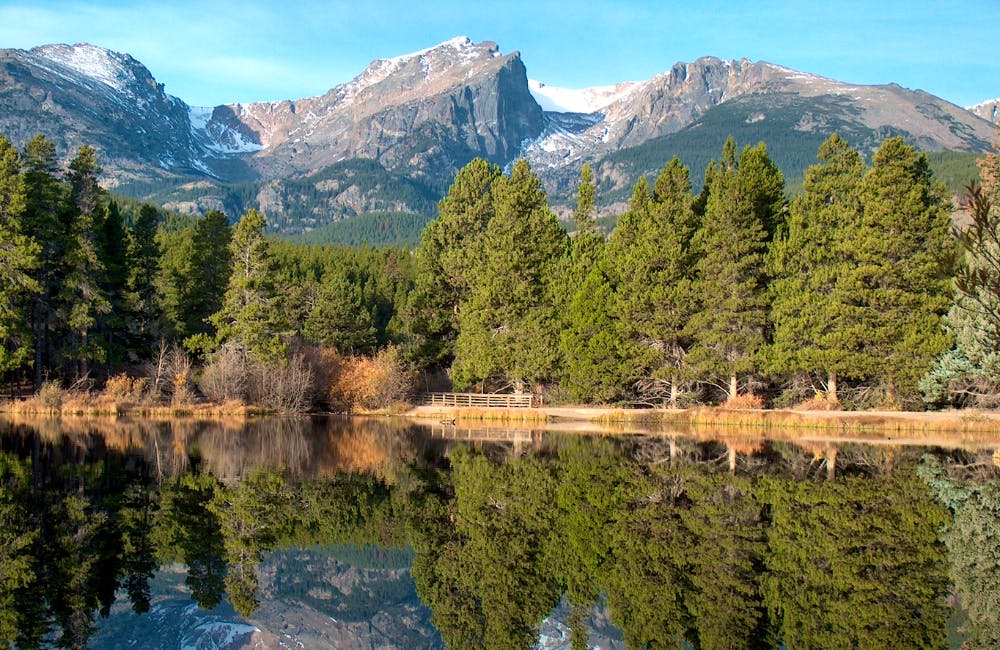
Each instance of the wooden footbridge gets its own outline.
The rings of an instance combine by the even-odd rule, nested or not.
[[[512,394],[431,392],[418,394],[413,396],[413,404],[419,405],[484,408],[530,408],[534,405],[531,393]]]

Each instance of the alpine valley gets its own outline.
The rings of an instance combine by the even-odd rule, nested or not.
[[[166,93],[147,68],[131,56],[88,45],[48,45],[28,50],[0,50],[0,131],[19,147],[37,133],[44,133],[67,160],[84,143],[97,149],[109,189],[189,214],[218,208],[235,217],[253,206],[267,215],[271,229],[284,235],[318,234],[354,217],[372,220],[376,230],[407,222],[419,232],[458,169],[477,156],[505,166],[523,155],[540,174],[557,212],[568,210],[583,162],[590,162],[604,200],[623,199],[639,174],[652,174],[677,154],[696,180],[730,134],[740,145],[761,142],[792,184],[814,160],[819,144],[835,131],[867,155],[889,136],[899,135],[923,151],[983,152],[990,149],[997,121],[997,100],[964,109],[927,93],[894,85],[856,86],[764,62],[728,61],[707,57],[676,65],[648,80],[580,90],[560,89],[530,79],[519,52],[503,54],[496,44],[459,37],[423,51],[373,62],[360,75],[316,98],[195,108]]]

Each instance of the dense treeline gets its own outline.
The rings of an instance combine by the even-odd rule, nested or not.
[[[519,161],[508,177],[478,160],[461,171],[417,251],[418,272],[412,320],[415,346],[424,359],[448,366],[458,387],[557,386],[569,399],[660,404],[720,399],[754,406],[765,393],[783,404],[821,396],[823,403],[863,405],[917,404],[919,380],[952,342],[940,319],[950,305],[950,280],[957,247],[949,235],[951,204],[930,173],[926,158],[895,137],[884,142],[869,165],[842,139],[833,135],[819,150],[819,163],[808,170],[801,195],[789,203],[784,192],[784,178],[762,144],[739,151],[731,139],[707,169],[701,193],[692,196],[688,171],[676,159],[665,166],[652,186],[640,177],[628,208],[607,240],[595,233],[592,176],[585,168],[577,213],[577,237],[560,237],[539,193],[537,178]],[[512,203],[519,216],[515,224],[507,217]]]
[[[783,175],[762,143],[739,150],[731,138],[708,168],[697,196],[686,167],[672,159],[652,183],[641,177],[609,238],[595,222],[596,181],[588,166],[582,174],[572,238],[559,226],[538,178],[522,159],[507,172],[476,159],[459,172],[415,251],[292,244],[265,237],[265,216],[251,209],[235,223],[216,210],[199,219],[166,214],[151,206],[117,201],[96,184],[100,170],[94,149],[82,146],[64,174],[58,170],[53,145],[38,135],[20,153],[0,138],[0,292],[0,368],[12,385],[86,379],[100,383],[124,371],[144,377],[141,389],[155,400],[242,399],[285,410],[381,403],[403,396],[415,369],[443,375],[459,390],[533,390],[549,400],[674,406],[723,400],[748,406],[802,402],[853,407],[988,402],[995,397],[1000,369],[992,344],[1000,339],[1000,282],[997,153],[981,160],[983,188],[971,187],[973,228],[955,238],[949,233],[952,206],[924,156],[894,137],[885,141],[869,163],[837,135],[823,143],[798,195],[789,201]],[[369,386],[366,397],[344,397],[351,385]]]

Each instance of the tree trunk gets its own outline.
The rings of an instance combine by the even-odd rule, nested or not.
[[[736,374],[732,374],[729,379],[729,391],[728,400],[734,400],[738,395],[738,379]]]
[[[678,382],[676,376],[671,378],[671,382],[669,404],[670,409],[677,409],[678,395],[679,395]]]
[[[836,447],[831,447],[826,451],[827,471],[827,479],[831,481],[835,479],[836,471],[836,460],[838,451]]]
[[[837,381],[837,372],[832,370],[828,372],[827,393],[827,401],[834,403],[839,403]]]

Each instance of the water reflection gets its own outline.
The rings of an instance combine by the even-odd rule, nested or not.
[[[995,444],[968,444],[964,449],[828,439],[776,440],[752,431],[653,433],[623,437],[564,434],[518,428],[421,427],[385,419],[281,419],[244,422],[66,420],[0,422],[0,640],[21,647],[85,647],[94,637],[109,648],[138,633],[110,613],[128,604],[154,639],[167,618],[186,620],[231,614],[227,636],[232,645],[252,636],[259,647],[278,647],[282,634],[316,647],[486,648],[571,647],[633,648],[876,647],[996,647],[999,641],[1000,495]],[[170,607],[162,594],[180,591],[203,611]]]

